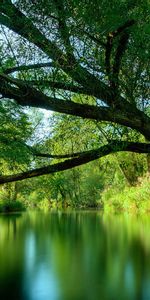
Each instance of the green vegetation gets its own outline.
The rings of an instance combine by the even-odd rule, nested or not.
[[[1,201],[0,199],[0,212],[4,213],[13,212],[21,211],[25,210],[25,208],[24,204],[20,201],[16,200],[18,201],[11,201],[7,200]]]
[[[150,60],[149,51],[150,47],[149,28],[150,17],[149,13],[150,5],[148,1],[115,0],[93,1],[84,4],[78,0],[37,1],[19,0],[1,0],[0,5],[0,131],[0,210],[17,210],[22,207],[55,208],[65,208],[69,206],[77,208],[102,208],[106,211],[138,211],[149,212],[150,136],[150,108],[149,87],[150,71],[149,66]]]
[[[102,197],[102,201],[104,209],[104,212],[109,213],[115,212],[116,213],[124,212],[135,213],[149,213],[150,211],[150,177],[146,175],[146,177],[142,179],[140,177],[140,182],[138,182],[136,186],[129,187],[125,187],[124,189],[119,191],[118,189],[112,188],[103,192]]]

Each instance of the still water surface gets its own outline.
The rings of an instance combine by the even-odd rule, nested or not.
[[[136,300],[150,300],[150,216],[139,217],[135,216],[103,216],[97,212],[48,213],[32,212],[28,212],[20,214],[0,215],[0,300],[8,300],[95,300],[129,300],[127,299]]]

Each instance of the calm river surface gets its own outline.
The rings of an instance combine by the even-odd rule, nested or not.
[[[113,300],[143,300],[150,300],[150,216],[103,216],[98,212],[47,213],[33,212],[26,212],[26,213],[3,215],[0,216],[0,300],[62,300],[103,300],[108,299]]]

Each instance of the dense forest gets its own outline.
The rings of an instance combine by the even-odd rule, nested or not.
[[[25,207],[80,207],[103,208],[107,211],[150,211],[150,187],[150,80],[150,50],[150,5],[148,0],[122,0],[118,1],[98,0],[85,1],[73,0],[43,0],[39,1],[23,0],[0,0],[0,7],[0,211],[21,209]]]

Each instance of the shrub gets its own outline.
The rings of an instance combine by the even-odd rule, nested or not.
[[[150,178],[147,174],[143,179],[140,178],[138,182],[137,186],[131,187],[125,187],[122,191],[118,191],[118,190],[114,188],[110,188],[110,189],[104,191],[102,195],[102,201],[105,213],[106,212],[122,212],[122,211],[135,213],[138,212],[142,213],[149,212],[150,212]]]
[[[0,203],[0,212],[12,212],[21,211],[25,210],[25,207],[23,203],[19,201],[17,201],[1,200]]]

